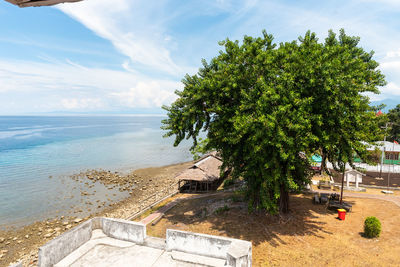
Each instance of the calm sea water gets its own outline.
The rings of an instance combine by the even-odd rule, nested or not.
[[[192,159],[189,151],[190,143],[184,143],[177,148],[173,148],[173,139],[162,138],[163,132],[160,128],[163,117],[159,116],[68,116],[64,117],[46,116],[0,116],[0,226],[11,225],[19,226],[37,220],[62,215],[72,215],[73,210],[83,206],[85,211],[95,208],[84,205],[89,200],[94,203],[98,200],[107,200],[116,201],[128,196],[126,192],[122,193],[116,190],[112,192],[98,183],[92,189],[93,195],[82,197],[79,191],[88,189],[70,179],[69,175],[89,169],[103,169],[115,171],[123,171],[152,166],[159,166],[186,161]]]

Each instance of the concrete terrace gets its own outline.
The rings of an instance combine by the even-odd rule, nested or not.
[[[106,218],[93,218],[72,229],[41,247],[39,251],[38,267],[49,266],[138,266],[144,267],[157,266],[240,266],[251,266],[251,252],[252,246],[250,242],[241,240],[168,229],[166,239],[151,237],[146,237],[146,226],[140,223],[122,220]]]
[[[92,238],[87,242],[58,263],[53,266],[58,267],[64,267],[69,266],[73,267],[84,266],[99,266],[97,267],[119,266],[195,266],[196,263],[201,264],[205,264],[213,266],[224,266],[226,260],[195,255],[195,256],[186,253],[174,251],[172,252],[165,251],[165,240],[156,238],[147,237],[145,243],[141,245],[109,237],[103,233],[100,229],[93,230]]]

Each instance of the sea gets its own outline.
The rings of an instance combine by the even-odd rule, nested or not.
[[[128,196],[128,192],[121,192],[116,189],[112,191],[97,183],[93,186],[89,196],[81,197],[81,190],[89,190],[84,185],[73,180],[70,176],[87,170],[100,169],[121,172],[128,172],[135,169],[156,166],[161,166],[188,161],[192,159],[189,149],[191,144],[187,140],[177,147],[173,146],[174,138],[163,138],[164,132],[161,128],[161,120],[167,117],[152,115],[129,115],[125,116],[0,116],[0,227],[19,227],[37,221],[64,215],[71,216],[77,214],[83,216],[89,211],[94,212],[97,207],[90,207],[84,203],[115,202]]]

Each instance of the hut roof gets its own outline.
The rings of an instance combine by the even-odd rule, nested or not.
[[[15,5],[18,5],[19,7],[42,6],[49,6],[61,3],[70,2],[74,2],[83,1],[81,0],[5,0]]]
[[[222,161],[212,155],[208,155],[208,156],[195,163],[193,166],[185,170],[180,174],[176,177],[180,180],[206,181],[210,181],[211,182],[220,179],[220,168],[222,165]]]
[[[368,145],[370,146],[366,149],[372,151],[376,149],[383,150],[386,152],[400,152],[400,144],[390,142],[386,141],[378,141],[371,144],[364,142],[363,143]]]

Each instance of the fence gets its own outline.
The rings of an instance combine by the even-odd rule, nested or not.
[[[355,163],[354,165],[357,167],[362,168],[367,170],[365,171],[378,172],[379,172],[381,167],[381,164],[375,165],[376,166],[365,164],[367,163]],[[400,165],[395,165],[383,164],[382,169],[383,172],[388,173],[386,172],[396,173],[400,173]],[[327,167],[329,168],[333,168],[331,163],[329,162],[327,162]],[[346,169],[352,169],[349,164],[346,164]]]
[[[137,217],[149,209],[153,207],[161,202],[166,199],[178,193],[179,191],[179,183],[177,182],[164,189],[161,190],[139,201],[136,209],[135,212],[126,218],[127,220],[131,220]]]

